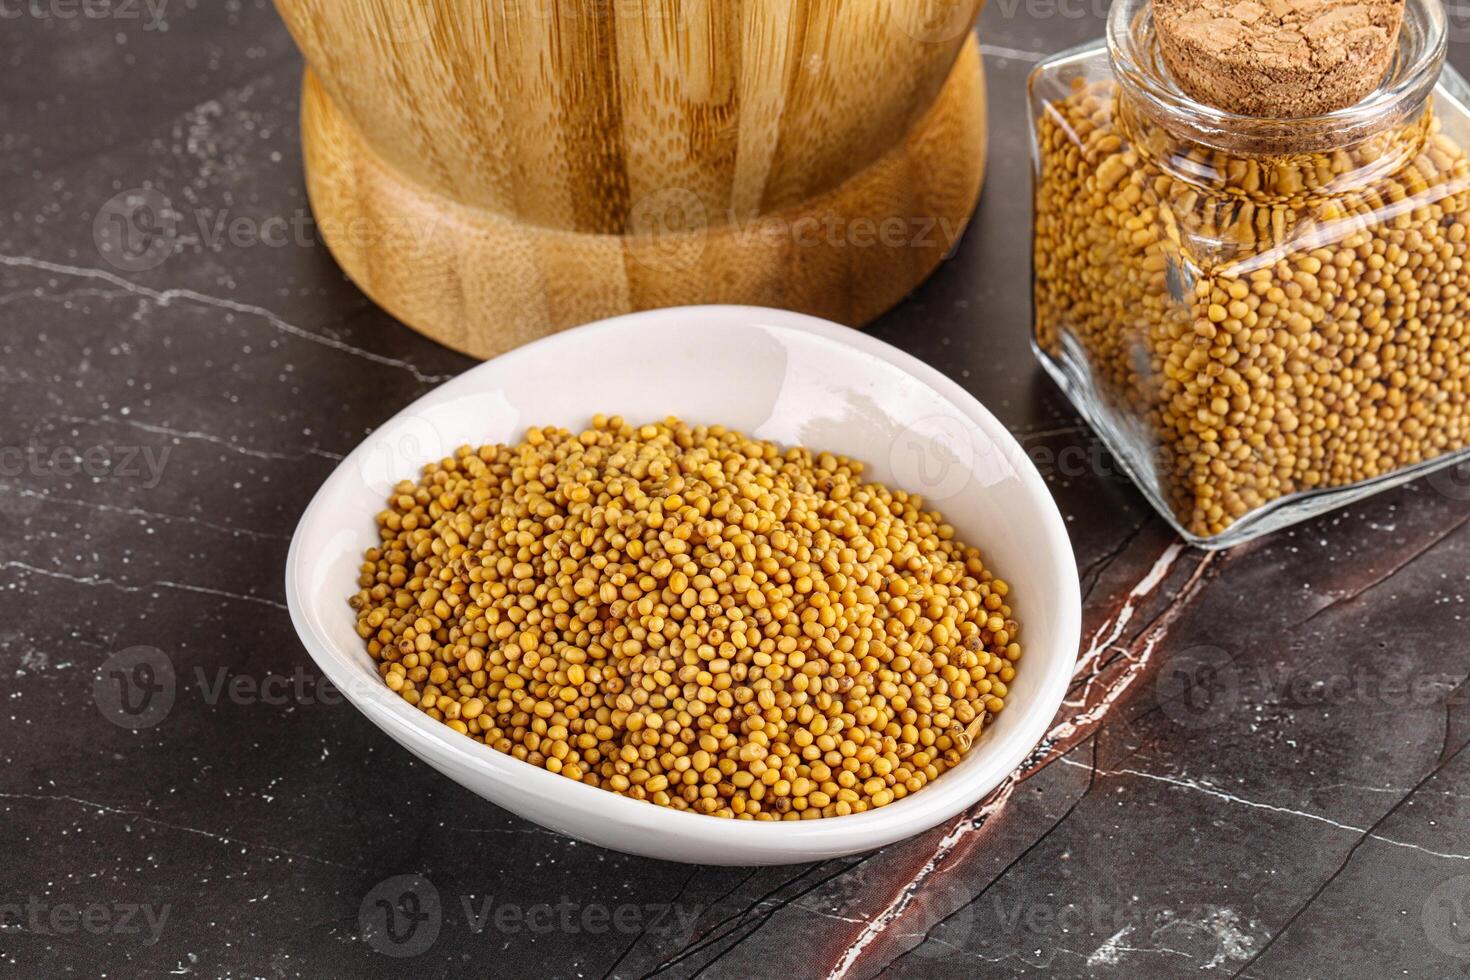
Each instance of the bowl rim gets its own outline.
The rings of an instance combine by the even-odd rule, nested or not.
[[[372,435],[365,437],[331,472],[310,499],[293,533],[285,567],[286,604],[295,630],[315,664],[356,709],[415,755],[446,759],[496,780],[519,783],[523,792],[565,804],[569,813],[596,812],[613,824],[684,840],[710,838],[712,843],[785,855],[795,860],[819,845],[841,844],[849,853],[869,849],[927,830],[980,801],[1010,776],[1040,743],[1061,706],[1076,666],[1081,632],[1081,597],[1074,553],[1061,515],[1041,476],[1014,436],[980,401],[941,372],[900,349],[856,329],[795,312],[754,306],[707,305],[661,308],[604,319],[549,335],[476,365],[423,394],[382,423],[375,432],[475,384],[477,376],[505,371],[551,347],[573,343],[589,335],[635,328],[653,321],[685,320],[692,329],[757,328],[810,335],[878,360],[928,386],[988,440],[1003,450],[1040,514],[1035,548],[1054,564],[1060,592],[1051,597],[1057,619],[1056,643],[1063,648],[1006,745],[969,772],[954,771],[920,791],[876,810],[842,816],[796,821],[735,820],[673,809],[590,786],[525,762],[457,732],[408,704],[384,685],[365,684],[353,666],[339,661],[338,645],[313,622],[301,548],[307,529],[332,517],[326,513],[328,491],[347,479],[371,447]],[[346,651],[348,658],[367,657],[365,649]]]

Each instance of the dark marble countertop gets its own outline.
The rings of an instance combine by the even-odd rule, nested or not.
[[[1033,450],[1068,521],[1083,574],[1085,664],[1042,759],[964,818],[873,854],[805,866],[755,869],[691,867],[635,858],[567,840],[494,808],[418,763],[322,686],[283,608],[281,572],[294,522],[334,463],[385,417],[470,361],[403,329],[345,280],[309,224],[296,132],[301,62],[271,6],[262,0],[21,0],[0,4],[0,281],[0,698],[0,962],[10,975],[135,977],[644,976],[1448,977],[1470,975],[1470,473],[1413,484],[1225,554],[1182,549],[1031,359],[1024,77],[1038,58],[1101,34],[1101,2],[993,0],[981,21],[991,87],[993,161],[977,218],[958,253],[872,332],[932,363],[979,397]],[[148,187],[181,214],[181,249],[149,269],[117,270],[99,255],[110,199]],[[360,910],[412,873],[425,876],[439,902],[438,935],[411,959],[389,957],[361,937]],[[172,703],[131,730],[112,723],[104,665],[173,672]],[[1469,21],[1454,9],[1450,60],[1470,66]]]

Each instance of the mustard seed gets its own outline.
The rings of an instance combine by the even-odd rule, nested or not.
[[[960,761],[987,721],[1001,711],[1021,653],[1007,587],[920,497],[862,480],[863,464],[843,457],[759,441],[722,426],[691,426],[672,418],[635,427],[617,416],[597,416],[585,431],[534,427],[517,445],[466,446],[396,486],[377,520],[380,544],[366,552],[351,607],[386,686],[435,719],[495,749],[570,779],[665,807],[737,819],[796,820],[864,812],[916,792]]]
[[[1035,120],[1040,166],[1035,187],[1034,293],[1036,342],[1054,364],[1082,363],[1101,404],[1139,433],[1138,464],[1182,527],[1201,538],[1217,537],[1242,518],[1279,500],[1323,489],[1353,486],[1470,447],[1470,234],[1470,157],[1431,106],[1419,117],[1332,151],[1231,152],[1180,138],[1139,109],[1117,81],[1078,79],[1066,94],[1043,101]]]

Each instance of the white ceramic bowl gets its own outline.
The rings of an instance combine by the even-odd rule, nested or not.
[[[1074,668],[1080,633],[1080,597],[1074,559],[1064,524],[1039,474],[1007,430],[961,387],[907,354],[852,329],[788,312],[745,307],[691,307],[628,315],[563,332],[478,366],[426,395],[384,425],[339,466],[311,501],[294,536],[286,568],[286,590],[294,625],[321,670],[371,721],[429,765],[487,800],[555,831],[617,850],[676,861],[730,865],[787,864],[866,851],[929,829],[978,801],[1017,767],[1043,736],[1062,701]],[[913,796],[868,813],[800,822],[736,821],[676,811],[576,783],[464,737],[405,703],[382,684],[357,634],[346,598],[355,591],[361,553],[376,542],[374,518],[392,485],[460,445],[517,441],[529,425],[584,426],[597,411],[641,421],[676,415],[693,423],[721,423],[782,444],[801,444],[862,459],[876,480],[925,495],[1010,585],[1025,652],[1003,711],[955,768]]]

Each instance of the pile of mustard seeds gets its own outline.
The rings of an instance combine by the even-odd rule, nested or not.
[[[1433,113],[1343,149],[1263,158],[1177,142],[1161,127],[1134,117],[1114,81],[1078,81],[1069,95],[1046,104],[1036,124],[1041,165],[1035,192],[1034,285],[1036,342],[1055,360],[1075,346],[1112,411],[1145,423],[1157,445],[1152,461],[1162,495],[1183,527],[1202,538],[1220,535],[1238,520],[1283,497],[1362,483],[1470,446],[1470,166],[1462,133],[1447,132]]]
[[[758,441],[720,426],[690,426],[675,419],[640,427],[599,415],[584,432],[534,427],[517,445],[466,446],[398,486],[377,519],[382,544],[367,551],[353,604],[363,638],[387,686],[431,717],[506,754],[586,784],[663,806],[737,819],[805,819],[863,812],[915,793],[959,761],[986,721],[1002,710],[1021,652],[1006,586],[921,498],[862,480],[862,465],[846,458]]]

